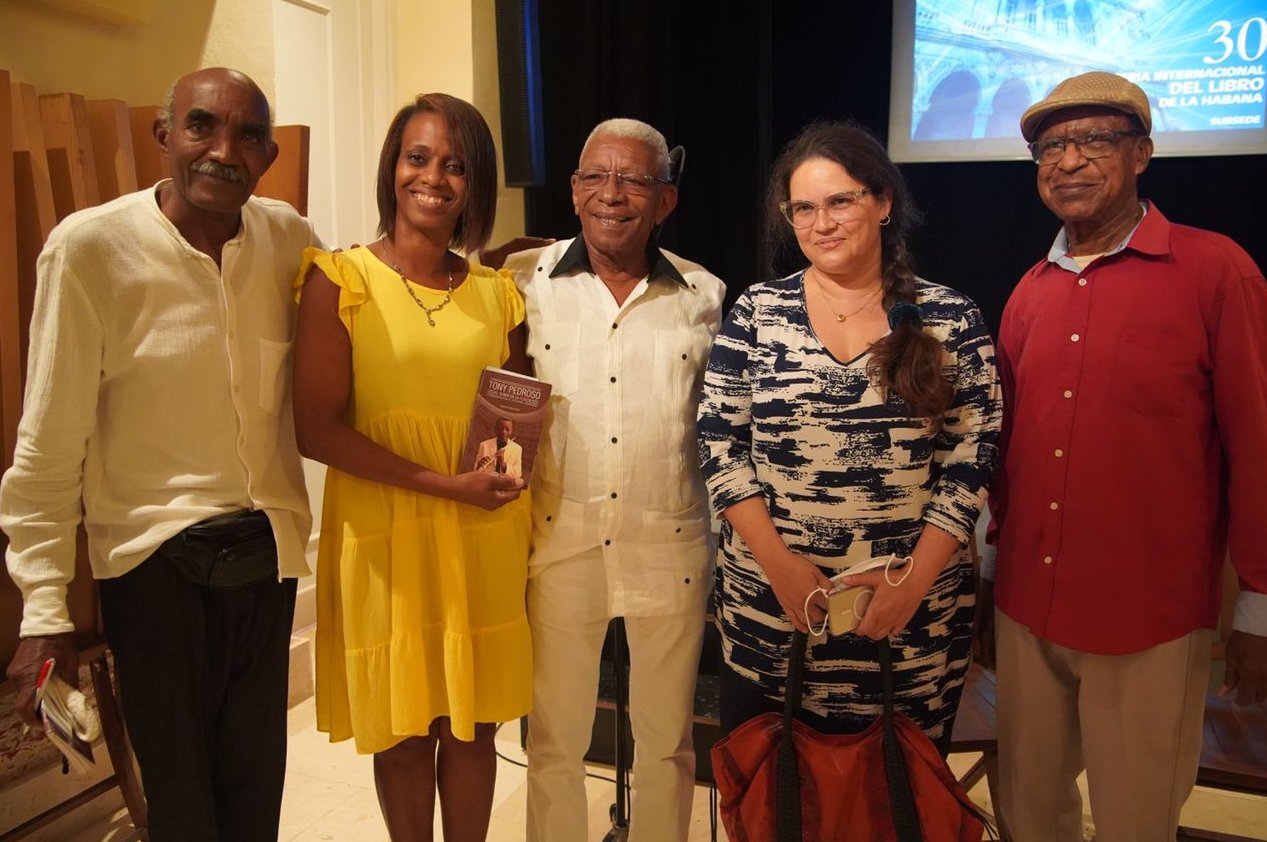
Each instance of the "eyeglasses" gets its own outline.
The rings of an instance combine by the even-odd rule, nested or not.
[[[646,195],[657,185],[669,185],[671,181],[646,174],[621,172],[597,169],[577,169],[573,174],[582,189],[588,191],[598,190],[604,186],[610,177],[615,176],[617,189],[633,195]]]
[[[1103,130],[1089,133],[1079,137],[1061,137],[1038,141],[1028,144],[1033,160],[1040,165],[1053,165],[1062,159],[1067,145],[1073,144],[1085,160],[1092,160],[1102,158],[1112,154],[1121,138],[1138,136],[1143,133],[1136,130]]]
[[[780,203],[779,208],[784,217],[793,228],[800,229],[809,228],[815,224],[820,210],[825,211],[832,221],[838,223],[846,221],[857,209],[862,198],[871,193],[869,189],[843,192],[829,197],[821,205],[802,200],[790,200]]]

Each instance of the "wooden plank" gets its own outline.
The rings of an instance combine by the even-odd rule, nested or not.
[[[21,401],[21,336],[18,302],[17,219],[14,170],[15,127],[11,100],[13,93],[8,72],[0,69],[0,443],[3,451],[0,460],[6,469],[11,462]],[[0,663],[7,664],[16,648],[18,639],[18,624],[15,619],[21,616],[22,602],[19,591],[8,576],[0,576],[0,617],[5,618],[0,633]],[[0,534],[0,550],[8,542]]]
[[[0,460],[5,469],[11,464],[21,406],[22,384],[22,331],[20,322],[18,261],[17,254],[17,210],[14,159],[15,135],[13,116],[12,89],[8,72],[0,70],[0,446],[3,450]]]
[[[1202,751],[1197,783],[1199,785],[1263,795],[1267,795],[1267,705],[1235,705],[1231,699],[1209,694],[1206,701]]]
[[[33,184],[32,205],[22,208],[22,214],[34,213],[40,234],[39,241],[41,245],[57,221],[53,198],[38,96],[32,84],[14,83],[12,87],[13,95],[13,113],[15,137],[15,153],[27,153],[29,158],[29,177]]]
[[[57,221],[48,158],[43,137],[43,126],[37,93],[32,85],[15,83],[12,88],[15,135],[15,150],[14,154],[16,197],[18,211],[17,242],[19,289],[19,313],[21,337],[22,372],[25,377],[30,324],[36,283],[35,272],[36,260],[43,244]]]
[[[78,94],[60,93],[39,96],[39,102],[58,221],[73,212],[99,204],[100,200],[90,132],[84,98]]]
[[[167,176],[166,166],[161,150],[153,133],[153,126],[161,110],[159,106],[134,106],[129,108],[129,119],[133,141],[133,150],[137,182],[140,187],[150,187]]]
[[[255,194],[288,202],[302,215],[307,215],[308,207],[309,155],[310,128],[305,125],[274,126],[274,138],[279,148],[278,157],[256,186]]]
[[[1263,837],[1250,837],[1211,831],[1207,831],[1180,826],[1175,842],[1263,842]]]
[[[86,103],[90,134],[101,202],[105,202],[139,189],[134,157],[131,125],[127,105],[121,100],[107,99],[103,100],[91,100]]]

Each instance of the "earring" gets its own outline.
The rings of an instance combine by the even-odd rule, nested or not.
[[[879,225],[882,226],[887,226],[892,221],[891,214],[887,214],[884,218],[880,220]]]

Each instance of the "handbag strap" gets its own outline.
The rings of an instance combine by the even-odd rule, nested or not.
[[[924,842],[904,754],[897,736],[894,715],[894,681],[891,649],[888,638],[877,641],[878,657],[881,670],[883,693],[883,746],[884,768],[897,842]]]
[[[783,710],[783,730],[777,765],[776,810],[778,842],[802,842],[802,831],[799,772],[792,723],[801,707],[803,667],[807,651],[807,634],[798,631],[794,633],[788,664],[788,677]],[[897,736],[894,715],[894,681],[891,649],[887,638],[876,641],[883,689],[883,746],[884,768],[897,842],[924,842],[904,754]]]
[[[784,703],[782,733],[777,764],[776,811],[777,842],[802,842],[802,832],[799,772],[792,723],[800,709],[802,690],[802,675],[808,640],[805,633],[797,631],[794,635],[788,662],[788,677]]]

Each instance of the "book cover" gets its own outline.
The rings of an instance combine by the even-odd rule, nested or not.
[[[488,366],[482,373],[472,413],[466,446],[459,467],[459,472],[480,471],[522,478],[526,483],[530,478],[545,420],[551,388],[550,384],[532,377]]]
[[[36,697],[36,711],[44,727],[46,736],[58,749],[65,759],[66,768],[81,772],[90,770],[95,765],[91,742],[99,733],[99,722],[96,712],[88,704],[84,695],[61,680],[54,672],[55,660],[49,659],[44,664],[37,682]]]

